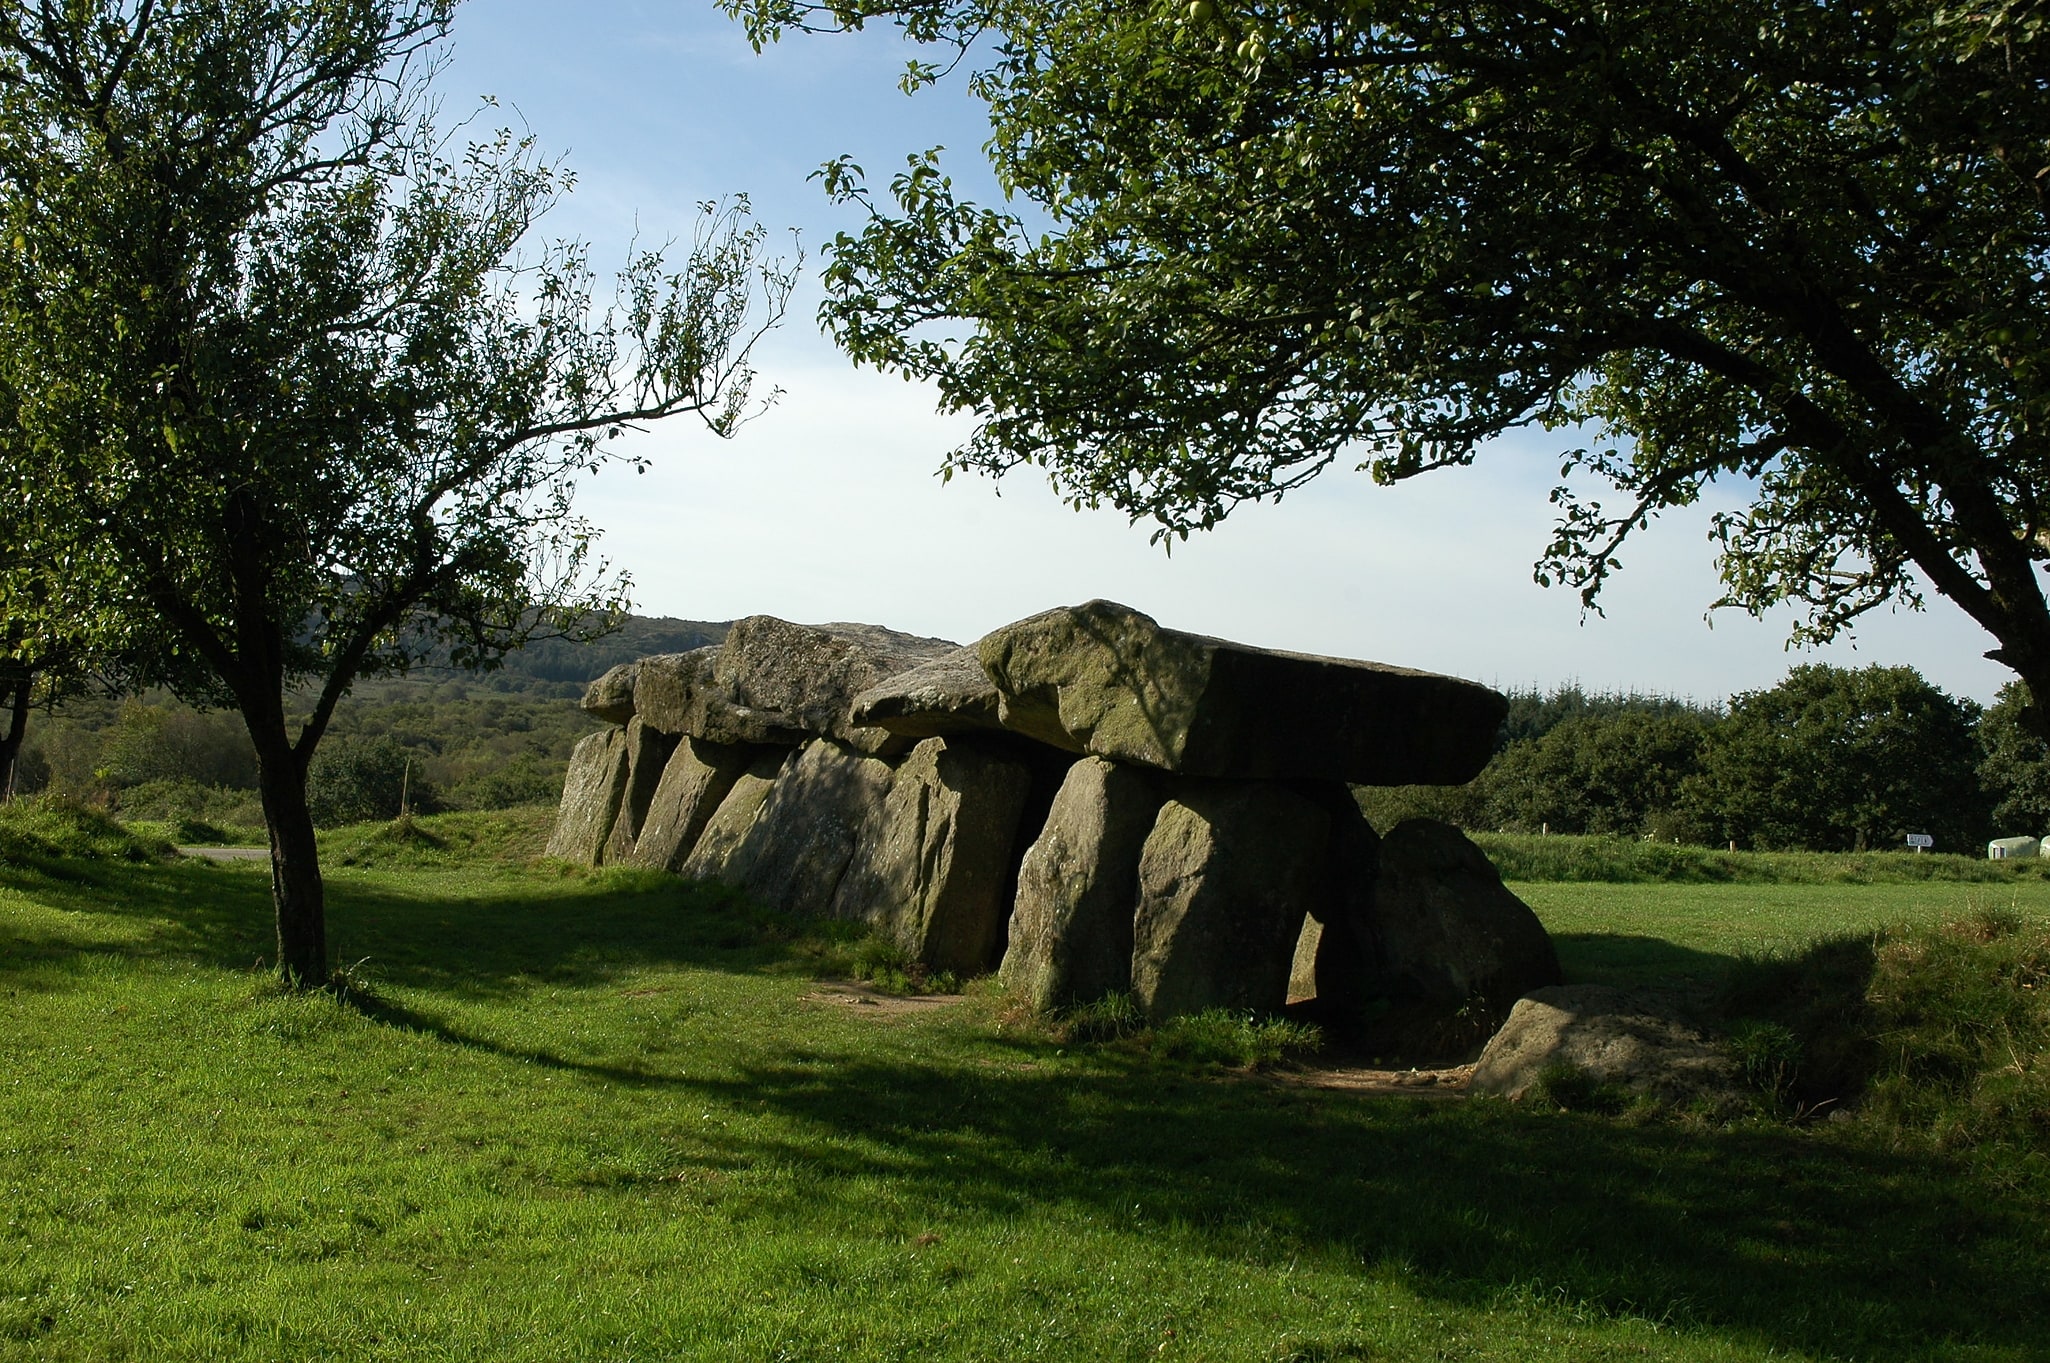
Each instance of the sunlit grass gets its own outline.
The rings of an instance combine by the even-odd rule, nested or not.
[[[270,951],[265,867],[84,861],[0,867],[0,1359],[1765,1359],[2031,1359],[2046,1336],[2050,1198],[2030,1168],[1769,1125],[1723,1130],[1328,1092],[1188,1064],[1115,1044],[1076,1046],[998,1026],[1003,1001],[979,990],[960,1003],[895,1012],[815,995],[818,943],[736,900],[659,877],[535,866],[483,835],[439,866],[343,866],[372,831],[330,841],[332,941],[366,995],[352,1004],[279,995],[259,960]],[[1770,913],[1755,900],[1538,902],[1568,942],[1627,930],[1711,957],[1746,944],[1745,917],[1790,938],[1831,910],[1804,900]]]

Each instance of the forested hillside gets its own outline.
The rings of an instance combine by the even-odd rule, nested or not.
[[[396,814],[403,798],[414,810],[497,808],[557,798],[569,753],[578,738],[598,727],[574,705],[586,682],[618,663],[653,654],[686,651],[724,639],[726,623],[631,616],[619,630],[592,642],[545,639],[507,657],[502,667],[482,674],[425,666],[408,675],[362,681],[340,708],[308,781],[317,821],[331,825]],[[50,789],[102,804],[130,817],[209,822],[246,829],[260,827],[254,754],[236,716],[225,712],[199,713],[162,694],[125,697],[87,694],[32,720],[18,794]]]

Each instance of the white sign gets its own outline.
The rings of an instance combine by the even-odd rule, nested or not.
[[[1911,833],[1906,836],[1907,845],[1918,850],[1925,850],[1934,847],[1934,836],[1924,833]]]

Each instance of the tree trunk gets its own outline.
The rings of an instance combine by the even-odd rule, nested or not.
[[[278,715],[259,725],[255,717],[245,716],[257,747],[259,762],[259,789],[270,841],[278,948],[277,966],[280,976],[289,987],[305,990],[323,988],[330,980],[325,933],[324,891],[313,824],[306,798],[305,775]]]
[[[5,737],[0,739],[0,800],[13,799],[17,767],[23,746],[31,698],[33,677],[25,671],[18,679],[14,679],[9,686],[8,702],[10,706]]]

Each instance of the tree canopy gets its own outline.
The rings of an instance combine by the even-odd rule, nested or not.
[[[763,235],[738,205],[708,204],[680,263],[643,251],[624,267],[615,305],[600,306],[583,247],[535,243],[536,222],[566,185],[562,171],[510,133],[453,139],[436,128],[427,84],[451,11],[441,0],[84,0],[72,5],[13,6],[0,29],[0,383],[20,437],[6,448],[7,492],[31,509],[47,543],[91,563],[101,582],[88,597],[0,602],[12,614],[90,609],[150,624],[167,645],[151,675],[188,697],[233,705],[251,733],[272,847],[281,972],[304,984],[327,978],[323,900],[305,780],[335,707],[356,679],[432,655],[483,666],[538,630],[566,628],[623,602],[624,580],[604,569],[572,501],[576,480],[609,460],[606,439],[638,424],[688,412],[728,434],[749,412],[751,344],[780,315],[793,276],[761,255]],[[304,724],[288,722],[287,688],[310,679],[318,695]]]
[[[959,194],[935,151],[913,155],[882,196],[844,159],[822,172],[835,197],[868,208],[867,226],[832,243],[823,321],[855,359],[936,384],[942,405],[981,417],[948,471],[1042,467],[1075,503],[1114,505],[1174,536],[1212,525],[1243,500],[1279,496],[1337,462],[1359,462],[1384,482],[1471,460],[1484,441],[1519,426],[1550,430],[1560,445],[1559,523],[1537,572],[1595,598],[1626,536],[1722,479],[1749,503],[1714,520],[1726,607],[1797,607],[1797,641],[1826,641],[1872,607],[1941,592],[1996,638],[1996,655],[2050,704],[2050,619],[2038,570],[2050,559],[2050,284],[2050,22],[2025,0],[1835,2],[1495,0],[1449,7],[1406,0],[824,0],[728,0],[760,45],[786,30],[893,22],[951,59],[912,68],[913,86],[965,61],[993,123],[986,152],[1009,203],[979,206]]]

